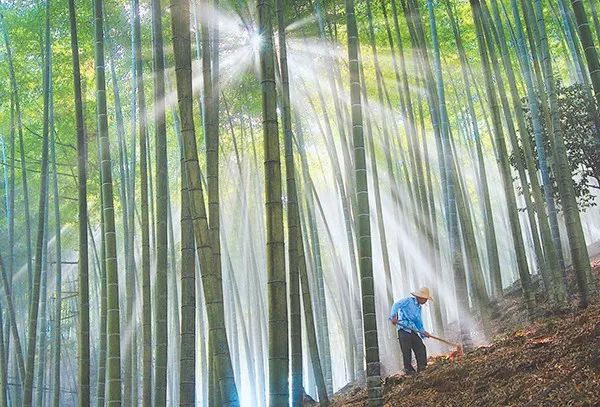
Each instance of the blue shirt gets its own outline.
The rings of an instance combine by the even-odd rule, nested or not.
[[[403,330],[409,332],[413,331],[419,333],[422,338],[425,331],[421,314],[421,304],[419,304],[416,297],[409,297],[396,302],[393,306],[388,320],[392,320],[395,315],[399,318],[396,326],[398,331]]]

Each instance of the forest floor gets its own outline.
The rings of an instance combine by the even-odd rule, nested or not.
[[[497,318],[493,322],[495,334],[489,344],[468,351],[463,356],[445,355],[430,358],[430,364],[425,371],[415,376],[399,374],[384,379],[384,406],[390,406],[549,406],[561,405],[570,406],[600,406],[600,301],[594,296],[588,308],[584,310],[578,309],[574,306],[557,314],[541,307],[533,322],[528,323],[520,309],[524,308],[520,302],[520,291],[515,289],[507,295],[496,311]],[[364,386],[349,384],[334,396],[331,406],[366,406],[366,392]],[[600,261],[597,257],[592,264],[596,276],[600,278]],[[570,299],[571,303],[576,304],[576,299]]]

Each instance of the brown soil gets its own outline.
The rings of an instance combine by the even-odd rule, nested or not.
[[[384,406],[536,406],[600,406],[600,303],[594,300],[585,311],[574,308],[559,313],[541,310],[535,322],[524,324],[514,311],[520,308],[518,296],[512,296],[503,303],[498,311],[497,334],[489,345],[472,350],[453,360],[443,356],[434,359],[426,371],[416,376],[395,375],[386,378],[384,385]],[[347,386],[342,394],[335,395],[332,406],[366,406],[366,389],[358,386]],[[595,273],[600,273],[600,263],[594,262]],[[512,317],[507,321],[505,316],[512,313]]]

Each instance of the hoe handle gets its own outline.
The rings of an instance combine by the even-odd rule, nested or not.
[[[431,335],[429,337],[436,340],[453,347],[460,347],[460,345],[453,343],[441,338]]]

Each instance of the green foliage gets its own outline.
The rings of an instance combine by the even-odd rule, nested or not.
[[[558,81],[557,91],[561,125],[567,150],[569,164],[573,177],[573,183],[579,208],[583,210],[596,205],[597,190],[600,183],[600,127],[596,120],[595,111],[596,107],[594,100],[591,96],[591,90],[580,84],[566,85]],[[522,106],[526,116],[527,128],[536,159],[537,159],[537,152],[534,140],[530,109],[525,99]],[[545,124],[543,120],[547,154],[551,168],[555,168],[550,151],[550,142]],[[560,206],[560,200],[556,183],[553,176],[554,196]],[[511,165],[515,167],[515,153],[513,152],[510,157]],[[524,155],[521,147],[518,154]],[[594,183],[591,178],[595,179]]]

